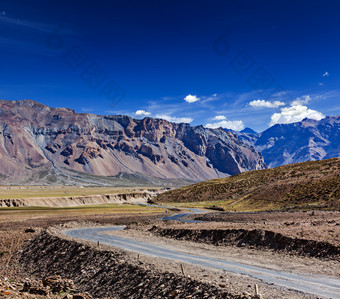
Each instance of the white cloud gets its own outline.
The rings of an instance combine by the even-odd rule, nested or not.
[[[146,116],[151,115],[151,113],[144,110],[137,110],[135,113],[135,115],[140,116]]]
[[[326,71],[322,76],[324,77],[328,77],[329,75],[330,74]]]
[[[299,97],[291,103],[291,106],[304,105],[308,104],[311,100],[311,99],[310,95],[305,95],[301,97]]]
[[[206,103],[213,101],[217,101],[221,99],[221,95],[220,95],[216,93],[213,94],[209,96],[204,96],[199,99],[203,104]]]
[[[317,83],[320,85],[318,86],[323,86],[325,84],[321,82]]]
[[[320,120],[325,117],[322,113],[315,110],[310,109],[306,106],[298,104],[297,105],[293,105],[289,107],[285,107],[281,108],[281,112],[279,113],[274,113],[271,117],[270,127],[276,124],[283,124],[292,123],[296,122],[301,121],[305,118]]]
[[[218,115],[214,117],[213,120],[224,120],[227,118],[223,115]]]
[[[186,117],[175,117],[167,115],[156,115],[156,118],[158,118],[166,120],[170,122],[181,123],[190,123],[194,120],[192,118]]]
[[[204,127],[214,129],[222,127],[222,128],[231,129],[236,131],[240,131],[244,129],[245,127],[243,121],[230,121],[222,120],[222,121],[214,123],[206,124],[206,126]]]
[[[277,108],[285,105],[285,103],[280,101],[276,101],[272,102],[264,100],[254,100],[250,102],[249,101],[249,105],[253,107],[260,107],[273,108]]]
[[[193,103],[200,100],[196,95],[192,95],[191,94],[187,95],[184,99],[185,101],[189,103]]]

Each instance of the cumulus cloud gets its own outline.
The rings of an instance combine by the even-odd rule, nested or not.
[[[227,118],[223,115],[218,115],[214,117],[213,120],[224,120]]]
[[[304,105],[308,104],[311,100],[311,99],[310,95],[305,95],[301,97],[299,97],[291,103],[291,106]]]
[[[243,121],[233,121],[221,120],[223,121],[213,123],[209,123],[204,127],[214,129],[222,127],[222,128],[235,130],[236,131],[240,131],[244,129],[245,127]]]
[[[249,101],[249,105],[253,107],[260,107],[273,108],[277,108],[285,105],[285,103],[280,101],[276,101],[272,102],[264,100],[254,100],[250,102]]]
[[[184,99],[185,101],[189,103],[193,103],[200,100],[196,95],[192,95],[191,94],[187,95]]]
[[[190,123],[194,120],[192,118],[186,117],[175,117],[167,115],[156,115],[156,118],[158,118],[166,120],[170,122],[181,123]]]
[[[296,122],[301,121],[305,118],[320,120],[324,118],[325,117],[322,113],[315,110],[310,109],[306,106],[299,104],[295,105],[293,105],[289,107],[285,107],[281,108],[281,112],[279,113],[274,113],[271,117],[270,126],[272,126],[276,124],[283,124],[292,123]]]
[[[326,71],[322,76],[324,77],[328,77],[329,75],[330,74]]]
[[[140,116],[146,116],[151,115],[151,113],[144,110],[137,110],[135,113],[135,115]]]

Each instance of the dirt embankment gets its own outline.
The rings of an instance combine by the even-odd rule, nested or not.
[[[340,247],[331,244],[327,242],[320,242],[313,240],[308,240],[296,238],[291,238],[272,231],[257,229],[252,230],[238,229],[212,230],[198,229],[185,229],[161,228],[154,226],[149,230],[153,233],[159,236],[163,236],[181,240],[188,240],[201,243],[211,244],[219,246],[228,246],[249,247],[259,249],[263,248],[268,249],[272,249],[276,251],[282,251],[305,256],[313,257],[328,258],[340,261]]]
[[[138,265],[129,262],[125,253],[108,250],[102,250],[70,240],[61,238],[48,231],[43,231],[26,245],[21,254],[20,262],[26,270],[37,277],[44,277],[50,275],[59,275],[68,279],[72,279],[79,290],[88,292],[95,297],[142,298],[169,298],[173,297],[180,298],[206,298],[246,298],[236,294],[231,294],[207,283],[199,282],[190,278],[167,272],[160,272],[148,268],[140,262]]]
[[[117,203],[128,203],[145,202],[155,196],[155,192],[150,192],[146,191],[144,192],[122,193],[113,194],[97,195],[77,196],[55,197],[42,197],[18,199],[0,199],[0,207],[16,207],[33,206],[56,207],[70,207],[88,205],[110,204]]]
[[[199,229],[239,229],[252,230],[256,229],[272,231],[294,239],[313,240],[319,242],[326,242],[336,246],[340,247],[340,211],[326,211],[312,210],[314,211],[268,212],[246,212],[240,213],[226,212],[208,213],[196,216],[195,219],[205,221],[200,225]],[[197,228],[186,225],[185,228]],[[183,227],[172,227],[170,228],[181,228]]]

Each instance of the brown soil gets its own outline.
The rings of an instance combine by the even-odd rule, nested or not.
[[[18,262],[18,255],[21,251],[25,243],[31,240],[45,228],[54,225],[64,224],[75,221],[90,221],[99,224],[129,224],[137,222],[142,223],[151,219],[159,218],[159,215],[124,214],[106,215],[87,215],[59,216],[55,215],[45,216],[37,216],[33,213],[32,215],[25,215],[25,216],[13,214],[13,215],[2,216],[0,223],[0,292],[9,288],[10,295],[14,298],[22,295],[20,291],[28,278],[33,277],[23,269]]]
[[[4,216],[0,221],[0,233],[5,231],[5,234],[12,234],[13,230],[15,232],[23,233],[24,230],[31,227],[36,228],[48,228],[48,227],[67,223],[77,221],[82,222],[86,221],[100,224],[104,225],[107,224],[119,225],[119,224],[142,223],[154,219],[158,219],[162,214],[142,214],[138,213],[122,214],[105,214],[85,215],[81,215],[81,213],[78,213],[74,215],[59,216],[57,215],[45,216],[27,215],[23,216],[19,215],[10,215]],[[11,235],[7,236],[12,240]]]
[[[58,274],[73,280],[81,290],[86,291],[97,297],[105,297],[115,295],[115,297],[122,298],[185,298],[189,296],[200,298],[245,298],[245,296],[229,293],[209,284],[200,282],[187,277],[180,276],[173,273],[156,271],[131,262],[124,253],[112,250],[99,250],[83,244],[69,240],[60,238],[49,232],[44,231],[33,240],[26,245],[21,256],[20,262],[27,268],[29,272],[40,277],[52,274]]]

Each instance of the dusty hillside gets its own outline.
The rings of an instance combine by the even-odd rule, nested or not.
[[[146,118],[139,120],[126,116],[105,116],[75,113],[73,110],[64,108],[51,108],[30,100],[21,101],[0,101],[0,173],[3,183],[14,181],[21,184],[26,184],[33,180],[42,180],[47,177],[50,184],[57,183],[62,184],[61,176],[65,182],[76,175],[79,177],[81,173],[104,177],[135,175],[163,179],[176,179],[198,181],[227,176],[254,169],[262,169],[266,167],[262,157],[255,149],[240,142],[234,134],[226,132],[222,129],[207,129],[202,126],[192,127],[188,124],[177,124],[159,119]],[[82,178],[82,182],[86,182],[86,178]]]
[[[319,207],[336,209],[340,207],[340,158],[327,159],[329,160],[298,163],[265,170],[252,171],[226,178],[212,180],[169,191],[158,196],[157,200],[161,202],[191,202],[214,201],[224,201],[225,209],[236,210],[252,210],[275,209],[299,207]]]

